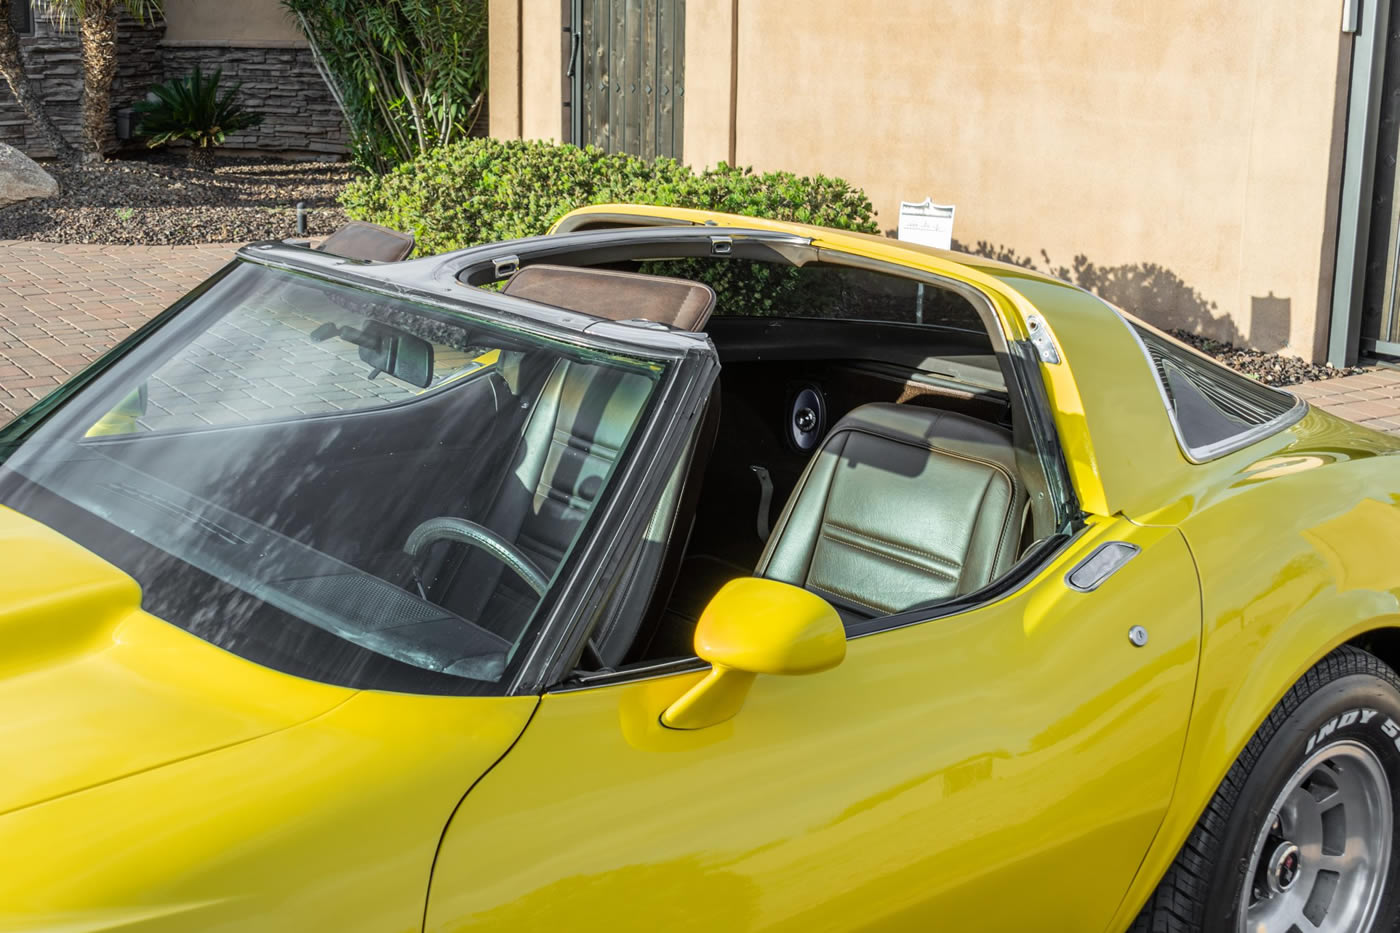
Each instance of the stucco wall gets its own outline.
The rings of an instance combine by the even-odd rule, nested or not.
[[[1192,327],[1218,337],[1321,359],[1332,259],[1330,206],[1336,203],[1346,42],[1340,31],[1341,0],[1285,0],[1248,4],[1201,0],[1148,5],[1137,0],[888,0],[854,6],[847,0],[687,0],[685,160],[703,166],[734,156],[741,165],[842,175],[869,192],[884,228],[894,229],[900,199],[956,203],[955,239],[971,249],[981,242],[1048,265],[1070,267],[1078,254],[1089,264],[1077,274],[1102,293],[1159,324]],[[556,138],[560,131],[560,0],[492,0],[492,135]]]
[[[563,125],[562,94],[562,9],[560,0],[489,0],[489,22],[488,106],[490,135],[499,138],[559,139]]]
[[[739,0],[734,151],[740,164],[842,175],[868,190],[887,229],[896,226],[898,201],[932,198],[957,204],[956,240],[1010,248],[1043,266],[1042,249],[1060,266],[1081,254],[1095,267],[1101,292],[1160,324],[1192,326],[1218,337],[1317,358],[1322,353],[1318,295],[1331,284],[1324,240],[1329,205],[1335,203],[1334,116],[1339,106],[1340,0],[1274,0],[1266,5],[1190,0],[1155,5],[1126,0],[881,1],[855,14],[842,0]],[[687,157],[719,151],[687,112]],[[691,0],[690,18],[723,19],[733,0]]]
[[[240,42],[265,41],[299,41],[304,40],[293,19],[278,0],[168,0],[165,6],[167,40],[179,42],[210,40]]]

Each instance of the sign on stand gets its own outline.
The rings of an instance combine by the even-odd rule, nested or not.
[[[898,227],[898,240],[943,249],[951,249],[955,206],[934,204],[929,197],[921,202],[901,202]],[[923,323],[924,285],[919,282],[916,292],[915,323]]]
[[[934,204],[929,197],[921,202],[901,202],[898,226],[898,240],[944,249],[951,249],[955,206]]]

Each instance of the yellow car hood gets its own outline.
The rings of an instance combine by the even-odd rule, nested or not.
[[[0,815],[281,730],[321,714],[352,696],[355,691],[306,682],[246,662],[140,610],[140,588],[130,577],[68,539],[14,511],[0,507],[0,715]]]

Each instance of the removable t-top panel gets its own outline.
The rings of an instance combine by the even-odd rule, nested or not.
[[[666,325],[678,330],[699,331],[703,329],[715,306],[715,292],[705,284],[682,279],[600,269],[539,264],[524,267],[514,274],[503,291],[508,295],[609,320],[644,320]]]

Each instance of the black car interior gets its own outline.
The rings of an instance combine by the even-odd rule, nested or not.
[[[676,469],[638,559],[648,562],[640,592],[629,591],[593,638],[582,664],[597,669],[690,655],[695,624],[709,599],[728,580],[753,573],[806,587],[832,602],[849,625],[974,592],[1003,575],[1034,541],[1055,531],[1045,476],[988,333],[960,295],[908,292],[860,269],[854,287],[846,270],[834,301],[827,287],[817,308],[776,302],[756,317],[726,315],[726,279],[710,276],[719,294],[714,316],[704,326],[724,365],[688,460]],[[614,264],[609,274],[672,272],[706,278],[703,262]],[[923,323],[896,305],[913,296],[951,326]],[[552,266],[542,276],[568,283],[570,269]]]

